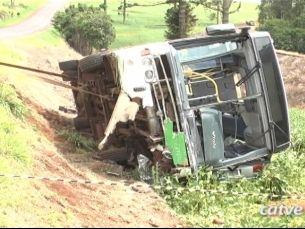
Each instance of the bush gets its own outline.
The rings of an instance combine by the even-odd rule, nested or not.
[[[114,41],[115,37],[115,30],[112,24],[110,17],[106,15],[103,9],[99,7],[94,7],[83,4],[78,4],[77,6],[71,5],[63,12],[57,12],[54,17],[52,22],[55,28],[64,38],[69,45],[76,51],[83,55],[88,55],[92,53],[94,49],[101,49],[108,48],[110,44]]]
[[[274,44],[277,49],[281,49],[289,51],[294,51],[302,53],[305,53],[305,29],[298,27],[294,27],[295,23],[300,24],[300,20],[291,22],[283,20],[276,19],[272,19],[267,21],[261,26],[257,29],[263,31],[268,31],[271,35],[274,41]]]

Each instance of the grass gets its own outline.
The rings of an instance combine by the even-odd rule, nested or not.
[[[4,83],[0,83],[0,170],[0,174],[31,174],[33,163],[33,149],[39,140],[39,136],[29,124],[25,122],[25,117],[29,112],[15,91],[13,87]],[[30,225],[36,226],[59,227],[63,222],[72,225],[72,216],[68,209],[65,213],[59,212],[50,206],[45,206],[45,198],[49,199],[54,198],[54,194],[44,187],[40,187],[38,192],[33,183],[25,180],[19,180],[0,178],[0,227],[16,227]],[[27,219],[29,221],[23,221]]]
[[[260,197],[224,196],[220,194],[204,194],[196,192],[192,193],[179,189],[182,184],[172,177],[168,177],[161,180],[162,191],[160,192],[174,210],[191,225],[197,227],[296,227],[300,227],[304,226],[305,214],[298,217],[289,216],[273,217],[265,217],[260,215],[259,211],[262,206],[278,205],[283,204],[290,206],[304,206],[304,201],[268,200]],[[273,156],[271,164],[264,171],[258,179],[250,180],[245,179],[224,181],[220,178],[220,174],[216,174],[204,167],[197,175],[193,175],[188,178],[186,186],[188,188],[198,187],[204,189],[232,191],[251,193],[272,193],[276,194],[297,193],[305,194],[305,161],[304,148],[305,135],[304,122],[300,121],[305,119],[304,111],[294,108],[290,110],[290,115],[292,127],[292,138],[295,144],[292,148],[282,153]],[[166,191],[168,186],[173,187],[175,191]],[[222,222],[223,224],[214,224],[215,220]]]
[[[1,19],[1,16],[0,19],[0,28],[3,27],[9,26],[21,22],[27,18],[44,5],[47,1],[48,0],[31,0],[23,1],[15,0],[15,7],[13,8],[10,7],[10,0],[2,0],[0,6],[0,15],[2,15],[5,17]],[[17,15],[19,12],[19,16]]]
[[[166,11],[171,5],[163,5],[151,7],[137,7],[129,8],[126,23],[123,24],[122,20],[122,15],[119,15],[117,9],[120,4],[121,0],[110,0],[108,8],[108,13],[112,19],[116,30],[116,39],[110,48],[117,48],[139,44],[162,41],[165,41],[164,34],[166,28],[164,20],[164,16]],[[231,15],[231,22],[237,24],[252,20],[256,21],[258,16],[257,4],[251,3],[243,3],[239,12]],[[198,18],[197,25],[192,33],[193,34],[197,34],[203,32],[206,26],[217,22],[211,22],[209,18],[211,11],[199,6],[197,6],[194,11]],[[74,4],[80,2],[95,5],[101,4],[101,0],[71,0],[70,2]],[[135,2],[146,4],[160,2],[157,0],[147,0],[149,1],[139,0]],[[231,8],[235,9],[236,5]]]
[[[27,123],[26,118],[30,113],[16,92],[14,86],[7,84],[11,82],[22,84],[32,79],[24,77],[26,73],[19,70],[1,67],[0,70],[0,174],[31,174],[32,172],[34,154],[37,145],[40,147],[49,144],[47,140],[41,137],[35,129]],[[52,203],[48,203],[46,200],[60,198],[41,184],[36,185],[31,181],[0,178],[0,227],[17,227],[21,225],[53,227],[58,227],[64,225],[73,225],[73,216],[68,208],[65,212],[60,212],[57,208],[53,208]],[[58,44],[60,40],[58,35],[54,36],[51,29],[50,30],[38,33],[38,36],[31,36],[21,39],[6,41],[0,44],[0,61],[18,64],[27,65],[27,58],[26,47],[35,47],[35,44],[39,48],[52,44]]]
[[[78,132],[72,130],[66,129],[63,130],[59,132],[58,131],[58,135],[64,138],[75,146],[76,148],[84,150],[88,152],[88,151],[92,151],[91,152],[97,149],[97,144],[91,139],[85,137]]]
[[[15,116],[19,118],[23,118],[27,111],[27,109],[23,104],[20,98],[18,98],[18,96],[16,92],[13,87],[6,84],[0,84],[0,96],[1,100],[0,101],[0,105],[8,110]]]
[[[28,109],[25,107],[15,91],[13,87],[3,83],[1,83],[0,86],[0,123],[0,155],[7,157],[12,158],[21,163],[27,163],[30,159],[30,154],[27,152],[30,152],[29,144],[30,140],[29,138],[24,138],[25,135],[28,135],[28,133],[24,131],[22,127],[17,124],[19,123],[14,120],[17,119],[23,119]]]
[[[43,48],[47,46],[56,46],[56,47],[60,46],[64,46],[65,42],[60,37],[59,33],[53,29],[52,27],[40,32],[38,32],[32,35],[27,36],[20,38],[18,38],[18,43],[21,44],[26,44],[26,46],[30,46],[39,48]]]

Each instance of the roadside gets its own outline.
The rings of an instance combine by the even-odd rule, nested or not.
[[[26,2],[14,1],[13,2],[9,0],[4,0],[1,2],[0,9],[0,28],[5,27],[11,26],[19,23],[23,21],[29,17],[42,7],[49,0],[27,0]],[[13,4],[13,7],[10,5]]]
[[[48,27],[50,24],[54,14],[56,12],[64,6],[66,2],[66,0],[49,0],[49,2],[47,3],[30,17],[24,21],[18,24],[8,27],[4,28],[0,28],[0,40],[5,40],[24,36],[29,35],[42,30]]]

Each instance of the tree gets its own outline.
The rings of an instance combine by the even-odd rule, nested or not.
[[[259,21],[260,25],[258,30],[268,31],[272,36],[276,48],[291,51],[295,51],[305,53],[305,43],[304,45],[305,37],[305,0],[262,0],[259,9]]]
[[[15,7],[15,0],[11,0],[10,3],[10,7],[13,8]]]
[[[144,4],[136,3],[128,3],[127,0],[122,0],[120,6],[118,8],[119,11],[122,11],[123,18],[123,22],[125,25],[127,13],[127,9],[133,7],[151,7],[166,4],[174,3],[176,6],[176,3],[180,0],[165,0],[160,2],[154,3],[148,3]]]
[[[94,49],[99,49],[108,48],[110,44],[114,41],[115,37],[115,31],[111,21],[110,17],[106,15],[104,11],[99,7],[89,7],[84,4],[78,4],[77,6],[71,5],[63,12],[57,12],[54,17],[52,21],[53,25],[58,32],[63,36],[65,40],[72,48],[78,52],[83,55],[88,55],[92,53]]]
[[[171,1],[174,5],[166,11],[165,20],[167,27],[167,29],[165,33],[165,37],[169,39],[183,38],[186,37],[196,24],[197,20],[196,16],[193,13],[193,8],[190,3],[185,1],[186,0],[180,0],[176,1]]]
[[[108,8],[107,0],[103,0],[103,4],[102,2],[100,6],[103,10],[104,8],[104,12],[107,13],[107,6]]]
[[[192,13],[193,8],[188,0],[164,0],[159,2],[153,3],[128,3],[127,0],[122,0],[120,5],[117,9],[123,12],[123,23],[127,22],[126,21],[126,13],[128,8],[135,7],[150,7],[167,4],[173,4],[173,7],[168,10],[165,17],[166,23],[168,27],[168,31],[166,31],[166,37],[170,39],[173,38],[178,38],[186,37],[191,30],[195,26],[197,19]]]
[[[125,24],[126,20],[126,13],[127,5],[126,0],[123,0],[123,24]]]
[[[229,18],[230,14],[232,14],[238,12],[241,7],[241,1],[235,9],[231,10],[234,0],[192,0],[191,2],[196,4],[197,5],[201,5],[206,8],[212,10],[216,12],[216,14],[212,14],[212,18],[217,18],[217,25],[219,22],[219,16],[220,14],[222,18],[221,22],[224,24],[229,23]]]
[[[262,25],[266,20],[272,19],[291,20],[292,20],[297,17],[302,16],[300,15],[305,14],[305,0],[262,0],[260,5],[259,8],[259,21]]]

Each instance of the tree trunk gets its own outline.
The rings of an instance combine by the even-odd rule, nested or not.
[[[232,4],[233,0],[223,0],[222,9],[222,23],[225,24],[229,23],[229,20],[230,8]]]
[[[219,15],[220,17],[220,2],[218,2],[217,5],[217,10],[216,14],[217,20],[217,24],[219,24],[220,20]]]
[[[104,12],[107,13],[107,0],[104,0]]]
[[[182,38],[186,37],[186,4],[184,0],[179,0],[179,37]]]
[[[126,18],[126,0],[123,0],[123,24],[125,24]]]
[[[15,6],[15,0],[11,0],[10,3],[11,1],[11,8],[14,8]]]

